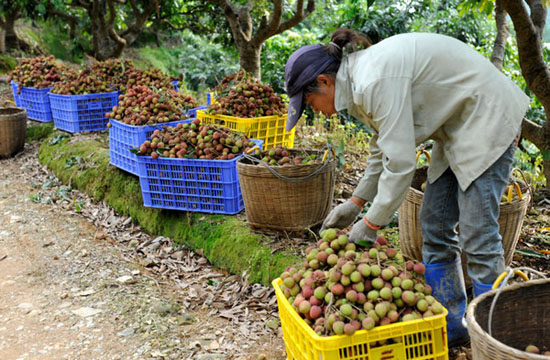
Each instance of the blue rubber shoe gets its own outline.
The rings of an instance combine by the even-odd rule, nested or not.
[[[491,290],[492,290],[492,284],[487,284],[479,283],[475,281],[473,281],[473,292],[474,298],[482,294]]]
[[[469,335],[467,330],[465,318],[464,317],[467,305],[467,300],[466,291],[460,257],[455,260],[447,263],[426,264],[425,279],[427,284],[432,287],[432,296],[437,300],[448,310],[447,320],[447,335],[449,348],[469,342]]]

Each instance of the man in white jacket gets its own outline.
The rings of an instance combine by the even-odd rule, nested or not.
[[[426,265],[426,281],[433,287],[435,297],[448,309],[448,338],[451,346],[467,341],[468,335],[463,320],[466,304],[466,295],[460,260],[461,250],[466,254],[469,275],[473,280],[475,296],[488,291],[496,278],[504,269],[504,257],[498,222],[500,199],[507,184],[521,123],[530,100],[513,82],[500,72],[485,58],[467,45],[453,38],[437,34],[415,33],[393,36],[363,50],[344,56],[342,49],[349,43],[356,44],[360,39],[357,34],[347,29],[338,29],[333,33],[332,40],[328,45],[307,45],[290,56],[285,69],[285,85],[290,98],[287,130],[295,126],[306,105],[329,116],[345,109],[373,131],[366,171],[351,198],[331,211],[322,228],[343,228],[352,225],[368,200],[371,205],[365,216],[354,224],[349,235],[351,240],[361,245],[374,244],[379,229],[387,224],[404,199],[412,180],[416,165],[415,148],[426,140],[435,140],[420,217],[423,240],[423,258]],[[460,229],[460,237],[455,231],[457,224]]]

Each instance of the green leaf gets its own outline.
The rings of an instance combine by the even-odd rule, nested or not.
[[[550,149],[543,149],[545,150],[541,150],[541,153],[543,160],[548,161],[550,161]]]
[[[345,144],[343,139],[341,139],[341,140],[336,150],[336,151],[338,154],[342,154],[345,150]]]
[[[41,3],[36,7],[36,9],[39,13],[43,14],[47,11],[46,10],[45,6]]]
[[[515,251],[518,254],[522,254],[520,255],[527,256],[541,258],[547,258],[547,256],[538,252],[534,250],[528,249],[520,249]]]
[[[367,0],[367,8],[371,6],[374,2],[376,0]]]

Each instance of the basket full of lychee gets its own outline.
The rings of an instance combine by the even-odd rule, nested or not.
[[[302,267],[288,267],[280,276],[282,281],[278,287],[285,299],[278,299],[279,302],[284,301],[310,326],[317,335],[328,336],[345,334],[351,335],[360,330],[370,330],[376,327],[397,323],[440,316],[444,316],[445,311],[441,304],[431,295],[432,289],[424,280],[425,267],[422,263],[405,260],[402,254],[388,245],[385,237],[379,236],[375,245],[367,249],[359,248],[353,243],[349,242],[346,234],[337,229],[328,229],[323,231],[317,244],[306,249],[306,258]]]

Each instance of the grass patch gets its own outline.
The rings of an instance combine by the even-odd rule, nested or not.
[[[152,47],[146,46],[138,49],[139,59],[135,59],[134,62],[138,68],[157,68],[161,70],[166,74],[173,75],[178,75],[172,70],[177,67],[178,62],[178,58],[165,48],[161,47]]]
[[[247,273],[250,281],[270,285],[271,280],[279,276],[287,266],[300,263],[301,259],[285,251],[272,254],[262,235],[251,232],[244,219],[239,216],[214,215],[156,209],[144,207],[138,178],[109,165],[109,146],[107,136],[95,139],[73,141],[67,134],[59,131],[54,131],[42,142],[39,152],[40,162],[48,166],[64,184],[69,184],[74,188],[87,193],[97,201],[104,201],[118,213],[131,217],[133,221],[141,226],[150,234],[169,237],[177,243],[184,244],[196,252],[201,252],[214,265],[235,274]]]
[[[26,132],[26,142],[31,142],[44,139],[51,134],[54,130],[54,125],[52,121],[48,123],[43,123],[35,125],[34,124],[27,127]]]
[[[16,58],[4,54],[0,54],[0,73],[7,73],[14,69],[17,65],[17,61]]]

